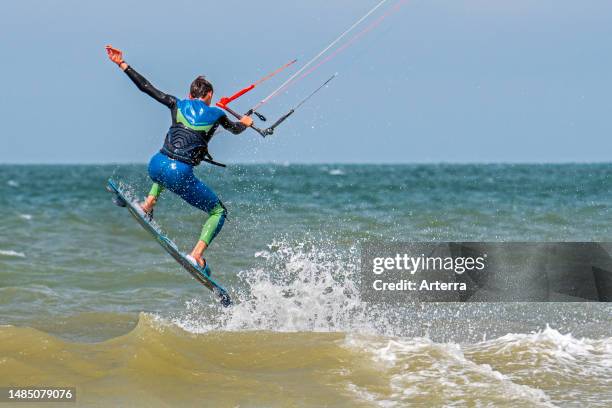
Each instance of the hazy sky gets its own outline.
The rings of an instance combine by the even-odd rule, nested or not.
[[[210,150],[220,162],[529,162],[610,161],[612,156],[612,0],[563,1],[555,0],[423,0],[410,1],[372,32],[260,111],[272,118],[279,116],[332,73],[339,72],[338,78],[278,129],[277,135],[265,140],[250,130],[239,136],[218,132]],[[110,43],[124,50],[126,60],[160,89],[180,97],[186,95],[190,81],[198,74],[204,74],[214,83],[217,97],[228,95],[295,56],[305,62],[379,1],[378,0],[238,1],[132,1],[22,0],[0,2],[1,100],[0,162],[145,162],[160,147],[171,118],[167,109],[138,91],[123,73],[107,60],[103,45]],[[233,105],[243,111],[281,83],[288,75],[267,83]],[[384,10],[397,2],[389,0]]]

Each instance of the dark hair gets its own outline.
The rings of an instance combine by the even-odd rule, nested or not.
[[[213,92],[213,87],[211,83],[203,76],[198,76],[192,83],[190,87],[190,94],[192,98],[202,98],[206,96],[209,92]]]

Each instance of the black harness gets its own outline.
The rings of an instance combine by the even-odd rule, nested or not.
[[[216,125],[204,134],[188,128],[180,123],[178,123],[171,126],[167,134],[162,148],[160,152],[173,159],[195,166],[199,165],[203,161],[217,166],[226,167],[226,165],[215,161],[208,151],[208,141],[216,129]]]

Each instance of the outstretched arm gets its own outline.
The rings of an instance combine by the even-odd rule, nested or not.
[[[108,45],[105,47],[110,60],[117,64],[140,90],[171,109],[176,106],[176,99],[174,96],[166,94],[156,88],[147,80],[126,63],[123,59],[121,51]]]

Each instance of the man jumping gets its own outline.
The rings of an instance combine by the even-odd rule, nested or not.
[[[252,124],[252,119],[244,115],[239,122],[231,122],[220,108],[210,106],[213,95],[213,88],[210,82],[200,75],[191,83],[188,99],[179,99],[158,90],[124,61],[121,51],[109,45],[106,49],[109,59],[118,65],[136,85],[139,89],[170,109],[172,122],[161,150],[150,159],[148,170],[149,176],[154,182],[146,200],[141,205],[142,210],[150,217],[159,196],[165,187],[178,195],[189,204],[206,212],[209,216],[204,224],[198,241],[188,257],[193,262],[202,267],[206,266],[202,255],[223,226],[227,211],[213,190],[195,176],[193,170],[202,160],[214,163],[208,151],[207,146],[219,125],[235,134],[239,134]]]

